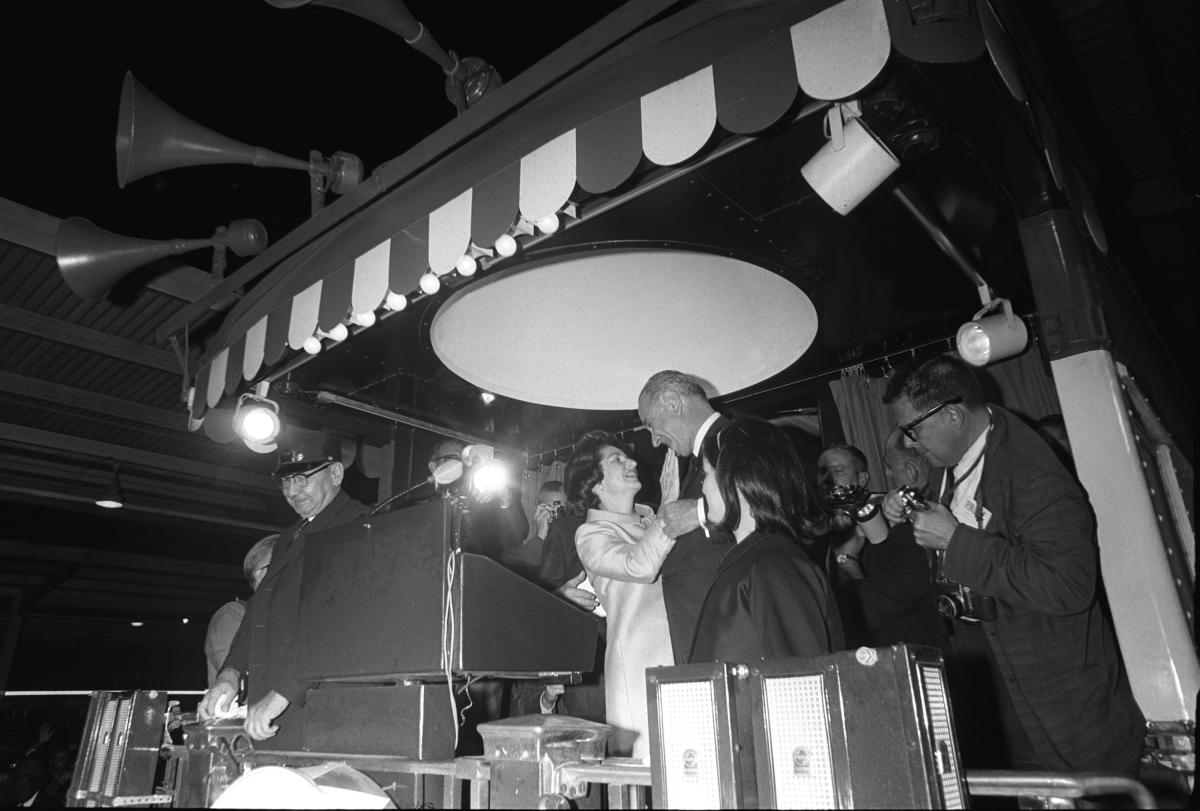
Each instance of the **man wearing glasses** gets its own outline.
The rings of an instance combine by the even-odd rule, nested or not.
[[[273,744],[280,749],[303,749],[302,709],[308,684],[297,680],[292,669],[303,567],[304,542],[307,535],[350,522],[368,509],[341,491],[344,470],[336,446],[326,445],[315,452],[299,449],[283,452],[273,474],[286,500],[301,519],[277,539],[269,569],[247,605],[246,615],[220,672],[198,706],[199,720],[207,720],[225,711],[238,693],[240,678],[246,673],[248,687],[246,733],[255,740],[264,740],[282,732]]]
[[[1136,774],[1146,723],[1134,700],[1100,593],[1094,517],[1084,492],[1043,439],[1011,412],[984,401],[981,384],[970,367],[955,357],[914,359],[897,370],[883,393],[908,447],[918,450],[939,472],[932,473],[928,508],[908,511],[897,489],[885,497],[884,514],[892,522],[910,519],[916,543],[936,553],[939,609],[952,620],[954,659],[979,664],[969,687],[976,699],[995,705],[990,735],[1003,735],[1009,763],[971,763],[967,765],[1062,771],[1097,771]]]

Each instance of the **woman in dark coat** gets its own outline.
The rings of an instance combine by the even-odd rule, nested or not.
[[[703,488],[709,527],[732,532],[737,543],[724,558],[709,589],[700,616],[689,661],[743,662],[828,653],[843,647],[843,630],[829,583],[799,544],[816,535],[808,490],[796,452],[785,434],[773,424],[754,417],[737,417],[718,434],[709,435],[700,451],[706,475]]]

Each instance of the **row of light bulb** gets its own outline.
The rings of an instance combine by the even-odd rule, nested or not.
[[[327,332],[319,329],[302,343],[303,350],[311,355],[318,354],[322,348],[322,339],[326,338],[339,343],[349,337],[347,324],[339,323]],[[494,244],[495,251],[502,258],[512,257],[518,249],[518,243],[514,237],[507,233],[500,236]],[[419,288],[427,295],[435,295],[441,288],[440,277],[433,272],[427,271],[419,279]],[[468,252],[459,259],[455,268],[460,275],[467,278],[472,277],[478,270],[477,260]],[[383,303],[385,310],[397,312],[407,308],[408,301],[405,295],[389,291]],[[553,234],[560,228],[560,221],[557,214],[550,214],[535,221],[536,228],[544,234]],[[373,310],[353,314],[348,321],[365,328],[375,325],[377,317]]]

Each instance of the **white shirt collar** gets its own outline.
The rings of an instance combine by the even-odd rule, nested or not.
[[[977,438],[963,455],[959,461],[955,466],[953,471],[956,481],[960,479],[984,451],[985,447],[990,431],[990,420],[988,427]]]
[[[702,444],[709,429],[719,416],[718,412],[713,412],[700,427],[693,442],[692,454],[697,460],[700,456]]]

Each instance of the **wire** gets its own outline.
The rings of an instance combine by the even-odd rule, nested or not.
[[[454,620],[452,602],[452,589],[455,578],[456,561],[453,548],[448,556],[446,572],[446,588],[443,606],[442,639],[442,658],[452,716],[457,713],[457,704],[454,693],[451,662],[452,652],[451,648],[454,637]],[[454,725],[454,750],[458,750],[460,723]]]

